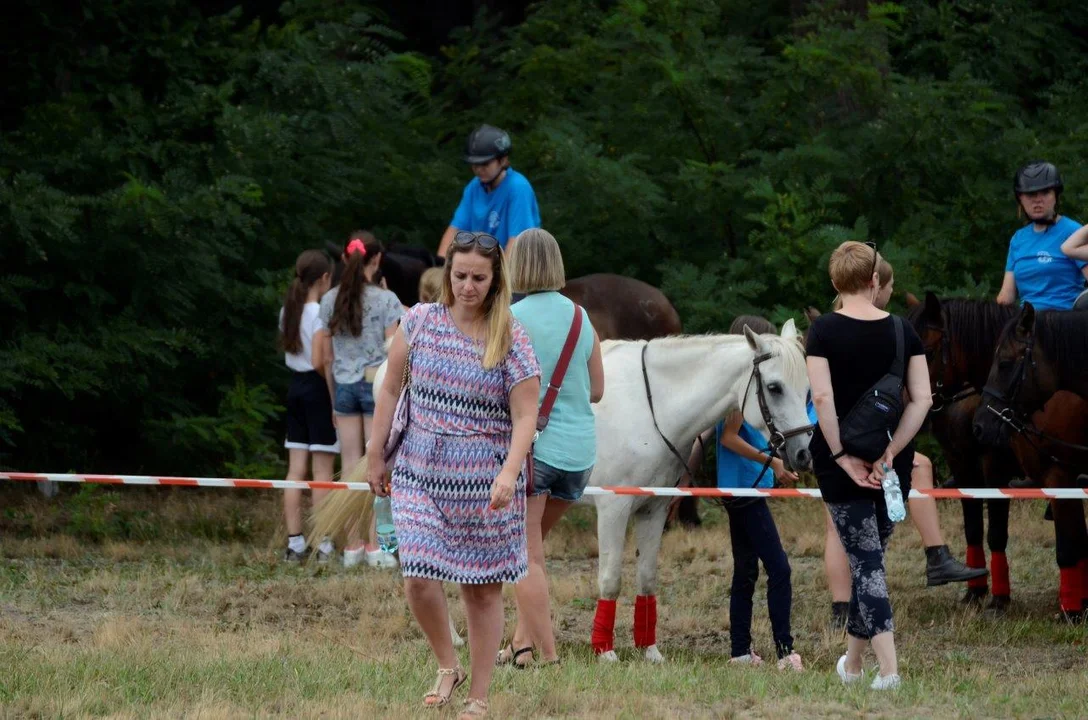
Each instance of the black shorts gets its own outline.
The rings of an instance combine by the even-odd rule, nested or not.
[[[340,446],[336,429],[332,422],[332,406],[326,382],[316,370],[308,372],[294,372],[288,389],[286,406],[287,424],[287,433],[284,448],[305,450],[313,452],[339,453]]]

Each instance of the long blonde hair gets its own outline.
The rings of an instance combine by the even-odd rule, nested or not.
[[[451,275],[454,254],[474,252],[482,257],[491,259],[493,275],[491,286],[483,303],[483,310],[487,318],[487,329],[485,349],[482,364],[485,369],[491,369],[499,365],[510,351],[512,344],[512,315],[510,309],[512,294],[503,252],[498,246],[489,251],[482,251],[478,245],[461,246],[452,244],[447,254],[445,269],[439,302],[449,307],[453,305],[454,300]]]

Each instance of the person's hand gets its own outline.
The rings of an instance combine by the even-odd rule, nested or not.
[[[859,458],[849,455],[843,455],[836,460],[836,462],[856,484],[863,488],[870,489],[879,489],[880,485],[879,481],[874,482],[871,478],[872,466]]]
[[[886,450],[880,460],[873,465],[869,479],[880,486],[885,475],[893,466],[895,456],[890,450]]]
[[[492,487],[490,508],[493,510],[499,510],[505,508],[511,501],[516,488],[517,474],[513,475],[504,472],[499,474],[493,483]]]
[[[377,457],[375,460],[368,460],[366,479],[371,489],[375,496],[380,497],[385,497],[389,495],[390,491],[391,478],[386,469],[384,461]]]
[[[332,423],[334,427],[334,428],[338,429],[338,421],[337,416],[335,412],[333,412],[332,415]]]
[[[784,461],[780,458],[774,458],[771,463],[770,466],[774,473],[775,478],[783,485],[792,486],[797,482],[799,478],[797,474],[786,468]]]

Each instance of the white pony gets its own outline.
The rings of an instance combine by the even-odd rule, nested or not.
[[[675,486],[683,470],[683,462],[697,435],[730,413],[743,408],[745,421],[767,434],[768,418],[779,432],[789,436],[781,454],[794,469],[810,468],[809,432],[789,433],[810,426],[806,408],[808,381],[800,339],[792,319],[786,323],[780,335],[757,335],[746,327],[744,335],[677,336],[645,341],[606,341],[602,343],[606,393],[596,406],[597,460],[589,484],[597,486]],[[591,496],[597,512],[599,552],[599,599],[593,626],[592,645],[602,661],[617,661],[613,646],[616,601],[620,590],[623,548],[628,520],[634,515],[638,556],[634,640],[648,662],[664,661],[656,645],[656,579],[658,555],[670,497],[624,496]],[[669,447],[665,439],[682,452],[679,459]],[[762,389],[763,404],[757,396],[758,388]]]

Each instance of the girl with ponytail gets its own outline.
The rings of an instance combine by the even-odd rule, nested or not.
[[[281,344],[285,352],[285,363],[293,372],[287,395],[287,434],[285,443],[289,456],[288,480],[303,481],[307,480],[307,464],[311,461],[313,481],[331,481],[335,457],[340,448],[336,431],[331,419],[331,406],[323,378],[313,357],[314,334],[318,327],[319,301],[329,288],[331,263],[321,250],[306,250],[297,258],[295,272],[280,313]],[[284,509],[288,535],[288,545],[285,555],[285,561],[298,562],[306,558],[310,551],[303,533],[302,510],[302,489],[284,490]],[[327,560],[333,550],[330,542],[324,541],[318,551],[318,561]],[[316,506],[327,491],[314,490],[312,498]]]
[[[386,340],[394,335],[404,310],[396,294],[375,284],[384,248],[371,232],[357,230],[349,238],[341,257],[343,266],[339,285],[321,299],[319,315],[320,324],[315,341],[315,362],[324,369],[328,396],[332,398],[332,417],[339,431],[341,446],[341,472],[346,477],[362,458],[365,443],[370,434],[375,404],[373,382],[378,368],[386,357]],[[344,567],[356,566],[364,557],[369,566],[396,567],[395,557],[377,548],[376,534],[372,525],[369,529],[369,543],[364,543],[361,537],[362,528],[349,528],[344,553]]]

